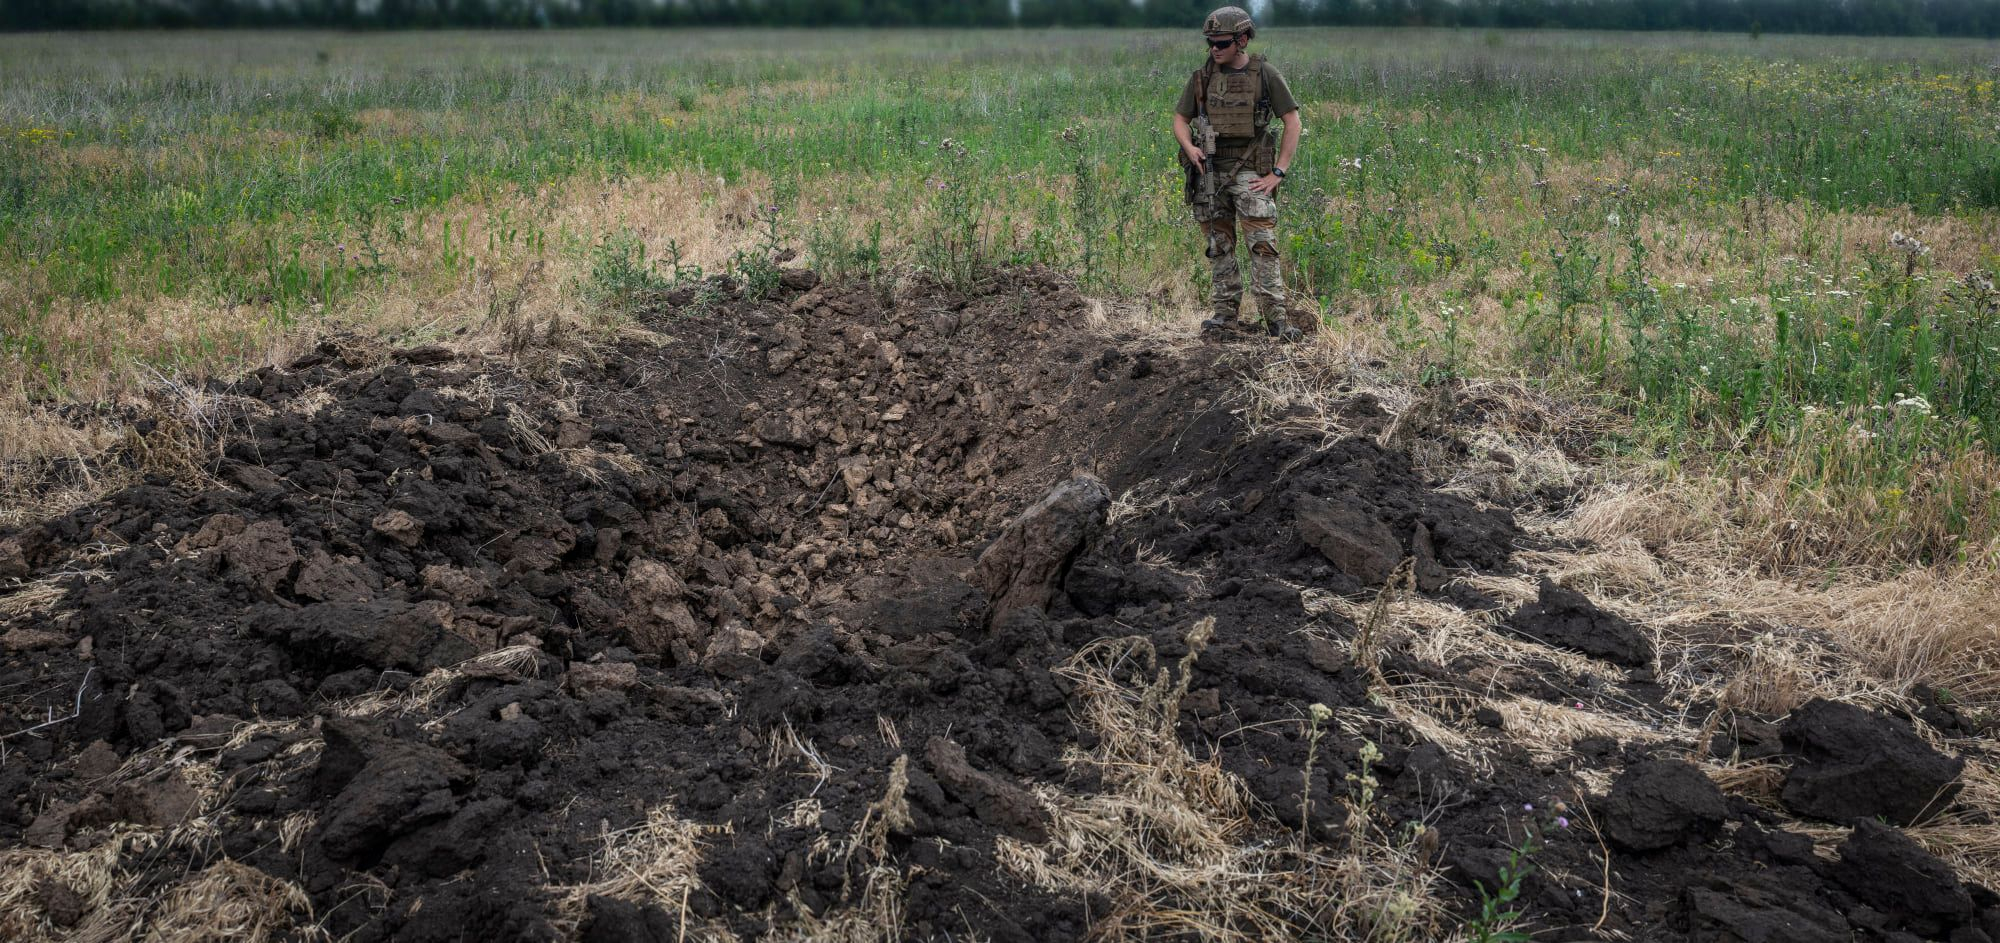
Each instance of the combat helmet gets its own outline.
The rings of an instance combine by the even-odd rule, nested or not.
[[[1255,25],[1250,13],[1242,7],[1234,6],[1224,6],[1215,10],[1208,15],[1204,22],[1203,33],[1211,36],[1247,34],[1247,38],[1255,39]]]

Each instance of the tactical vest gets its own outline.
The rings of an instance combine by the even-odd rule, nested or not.
[[[1224,151],[1236,151],[1251,159],[1258,171],[1268,173],[1274,161],[1276,143],[1269,140],[1266,132],[1271,120],[1271,106],[1262,76],[1265,59],[1262,55],[1252,55],[1244,71],[1237,73],[1223,72],[1210,61],[1197,71],[1195,78],[1202,93],[1198,98],[1198,105],[1219,138],[1225,141]]]

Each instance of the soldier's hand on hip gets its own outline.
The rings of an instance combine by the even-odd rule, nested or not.
[[[1250,185],[1249,189],[1254,192],[1266,194],[1275,194],[1283,179],[1275,174],[1265,174]]]

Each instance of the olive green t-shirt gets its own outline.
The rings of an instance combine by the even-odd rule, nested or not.
[[[1272,117],[1276,120],[1299,109],[1282,74],[1267,60],[1262,66],[1262,78],[1264,86],[1264,96],[1270,103]],[[1182,117],[1192,120],[1198,113],[1199,76],[1190,75],[1175,110]],[[1254,139],[1246,137],[1239,138],[1219,137],[1217,141],[1217,156],[1224,158],[1237,158],[1247,152]],[[1248,69],[1242,69],[1218,68],[1222,74],[1240,74]]]

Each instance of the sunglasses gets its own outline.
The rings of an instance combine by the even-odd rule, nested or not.
[[[1237,37],[1230,37],[1230,38],[1218,40],[1211,39],[1207,41],[1208,46],[1213,49],[1222,49],[1235,45],[1238,41]]]

